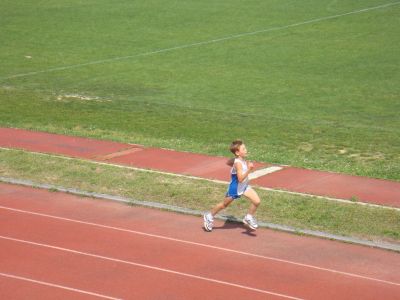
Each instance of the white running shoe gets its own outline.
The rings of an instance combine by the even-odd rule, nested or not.
[[[205,230],[210,232],[211,230],[212,232],[213,226],[213,216],[208,212],[203,215],[204,222],[204,226]]]
[[[251,229],[255,230],[259,227],[258,226],[256,219],[253,216],[249,215],[246,215],[243,220],[243,223],[249,226]]]

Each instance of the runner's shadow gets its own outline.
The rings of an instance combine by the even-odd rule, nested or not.
[[[242,233],[242,234],[254,237],[257,236],[254,230],[251,229],[245,225],[241,222],[240,222],[236,219],[234,217],[228,216],[227,219],[222,226],[215,226],[214,225],[213,230],[230,230],[239,228],[244,230]]]

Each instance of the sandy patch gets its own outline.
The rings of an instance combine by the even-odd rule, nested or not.
[[[16,88],[12,86],[5,85],[1,85],[3,86],[0,86],[0,89],[9,91],[14,90],[16,90]]]
[[[102,99],[99,97],[93,96],[89,96],[77,94],[67,94],[63,95],[58,95],[56,99],[59,101],[72,101],[77,100],[82,101],[86,101],[105,102],[110,102],[113,100]]]
[[[313,146],[313,145],[309,143],[304,142],[302,143],[298,146],[298,149],[303,151],[308,152],[312,151],[314,147]]]
[[[383,160],[385,159],[385,155],[384,154],[380,152],[375,152],[377,153],[354,153],[347,156],[358,161],[368,161]]]

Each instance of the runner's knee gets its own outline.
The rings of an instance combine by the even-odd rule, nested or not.
[[[230,204],[232,202],[223,201],[225,202],[220,203],[221,210],[222,209],[223,209],[227,208]]]
[[[259,205],[261,201],[261,200],[258,195],[258,194],[254,192],[254,194],[253,192],[250,196],[249,194],[248,197],[252,204],[256,206],[260,206]]]
[[[231,204],[231,201],[227,202],[223,202],[223,207],[226,208]]]
[[[261,201],[261,200],[257,194],[255,192],[252,198],[251,197],[251,201],[255,206],[259,206],[259,205]]]

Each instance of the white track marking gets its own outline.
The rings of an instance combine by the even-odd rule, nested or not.
[[[199,246],[242,255],[264,259],[298,266],[308,268],[339,274],[356,278],[368,280],[392,285],[400,286],[400,283],[393,282],[355,274],[336,270],[332,269],[325,268],[312,265],[300,263],[268,256],[261,255],[215,246],[180,239],[137,231],[95,223],[61,217],[51,215],[28,211],[6,207],[4,206],[0,206],[0,209],[8,210],[21,213],[34,215],[49,218],[71,222],[87,225],[108,229],[124,232],[165,240],[187,244],[192,245]]]
[[[121,300],[121,298],[116,298],[103,295],[86,291],[78,289],[68,287],[64,286],[36,280],[24,277],[13,275],[12,274],[0,273],[0,276],[29,282],[33,283],[62,289],[88,295],[95,296],[101,298],[115,300]]]
[[[51,245],[38,243],[30,241],[18,239],[6,236],[0,236],[0,238],[5,240],[42,247],[50,249],[62,251],[79,255],[81,255],[114,262],[126,264],[153,270],[164,272],[172,274],[191,278],[225,285],[239,288],[256,292],[271,295],[277,296],[289,299],[301,300],[303,299],[286,295],[265,290],[250,287],[228,282],[214,279],[181,272],[175,271],[168,269],[153,266],[119,259],[115,258],[88,253],[66,248],[59,247]]]
[[[274,166],[272,167],[270,167],[262,169],[257,170],[253,172],[248,175],[249,180],[255,179],[272,173],[283,169],[282,167]]]
[[[0,80],[5,80],[14,78],[31,76],[43,73],[66,70],[87,66],[112,62],[134,58],[143,57],[166,52],[199,46],[207,45],[248,36],[269,32],[282,30],[286,29],[333,19],[345,16],[357,14],[388,7],[400,4],[400,1],[386,4],[353,11],[341,14],[318,18],[296,23],[288,25],[269,28],[256,31],[234,34],[227,36],[206,41],[177,46],[133,55],[112,58],[94,61],[80,64],[51,68],[44,70],[13,75],[0,78]]]

